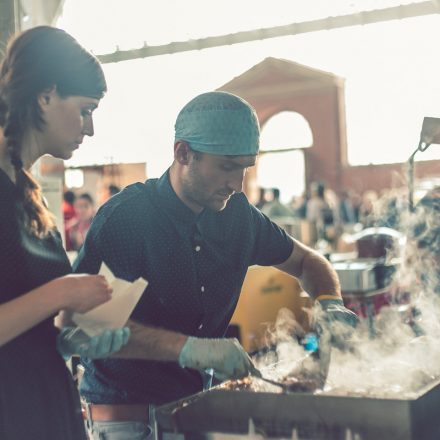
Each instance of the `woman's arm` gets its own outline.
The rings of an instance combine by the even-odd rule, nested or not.
[[[110,299],[112,290],[102,275],[67,275],[53,280],[15,299],[0,305],[0,347],[49,317],[56,314],[61,309],[83,313]]]
[[[59,294],[51,283],[48,283],[0,306],[0,347],[47,318],[63,307],[62,295]]]

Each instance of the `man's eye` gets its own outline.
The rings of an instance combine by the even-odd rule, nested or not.
[[[84,116],[88,116],[92,115],[92,110],[90,109],[83,109],[82,111],[82,115]]]
[[[232,171],[233,167],[232,167],[229,165],[222,165],[221,168],[222,170],[227,171]]]

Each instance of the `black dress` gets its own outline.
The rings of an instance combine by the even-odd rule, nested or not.
[[[85,440],[86,436],[80,410],[78,393],[63,359],[56,351],[56,338],[57,332],[51,317],[0,348],[0,440]],[[16,187],[6,174],[0,169],[0,304],[9,301],[55,278],[67,274],[72,270],[62,245],[59,234],[55,232],[44,239],[39,239],[29,234],[19,220],[19,207]]]

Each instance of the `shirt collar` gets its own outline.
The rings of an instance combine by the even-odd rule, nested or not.
[[[195,225],[199,218],[200,214],[196,214],[186,205],[183,202],[177,195],[171,185],[169,174],[169,169],[157,180],[157,192],[159,196],[159,200],[162,207],[169,216],[179,231],[186,234],[193,231]]]

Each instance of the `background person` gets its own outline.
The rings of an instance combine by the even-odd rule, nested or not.
[[[49,154],[62,159],[68,159],[86,136],[93,136],[92,113],[106,90],[105,80],[99,63],[69,35],[61,30],[49,27],[38,27],[23,33],[11,41],[0,67],[0,361],[0,438],[6,440],[78,440],[86,438],[76,389],[63,358],[77,352],[89,357],[101,357],[119,349],[127,340],[129,332],[120,329],[106,333],[80,346],[67,338],[67,330],[59,332],[54,326],[54,315],[63,309],[73,312],[85,312],[110,299],[111,290],[104,277],[97,275],[70,275],[71,269],[52,215],[44,204],[39,186],[29,172],[30,167],[42,155]]]
[[[260,211],[267,202],[268,202],[266,199],[266,195],[267,189],[262,187],[260,187],[259,190],[259,199],[255,205]]]
[[[109,198],[115,195],[119,192],[121,191],[120,187],[116,185],[112,184],[111,183],[108,187]]]
[[[293,212],[285,204],[281,203],[280,198],[280,191],[277,187],[272,189],[273,198],[270,202],[266,203],[261,210],[262,212],[270,218],[276,218],[285,217],[289,218],[293,217]]]
[[[62,206],[63,216],[65,224],[69,224],[70,221],[75,218],[75,213],[74,204],[76,197],[74,192],[69,190],[64,192]]]
[[[72,244],[68,235],[68,230],[72,224],[76,221],[76,215],[75,211],[74,204],[76,197],[75,193],[69,190],[64,192],[63,197],[62,207],[64,223],[65,245],[67,251],[73,250]]]
[[[121,191],[120,187],[114,184],[109,184],[102,188],[101,192],[98,199],[98,204],[101,205],[103,204],[116,194]]]
[[[359,222],[362,223],[363,227],[366,228],[370,227],[374,227],[376,224],[377,217],[375,208],[377,204],[378,200],[378,195],[376,191],[371,190],[365,191],[362,195],[361,202],[359,208]]]
[[[355,203],[357,196],[352,189],[348,191],[342,191],[340,195],[339,208],[339,217],[342,224],[347,225],[353,225],[359,222],[359,207]]]
[[[70,249],[65,249],[78,251],[82,246],[95,214],[95,206],[92,197],[87,193],[83,193],[78,196],[75,201],[74,206],[76,216],[76,220],[71,224],[67,230],[67,234],[68,240],[66,239],[70,244]]]
[[[326,189],[324,184],[320,182],[312,182],[310,185],[310,198],[307,202],[306,209],[306,219],[312,223],[316,228],[318,241],[323,240],[330,242],[334,240],[334,232],[335,214],[334,210],[327,200],[326,197]]]

